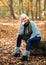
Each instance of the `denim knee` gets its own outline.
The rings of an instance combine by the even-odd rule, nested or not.
[[[31,44],[29,40],[27,40],[26,43],[26,50],[29,51],[31,47]]]

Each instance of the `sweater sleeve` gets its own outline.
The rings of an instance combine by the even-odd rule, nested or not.
[[[37,26],[36,25],[32,20],[31,23],[33,33],[32,33],[30,38],[32,38],[36,36],[39,37],[40,36],[41,37],[40,31],[39,31]]]

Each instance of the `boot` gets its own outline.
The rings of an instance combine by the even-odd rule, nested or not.
[[[17,48],[14,48],[12,55],[16,57],[20,57],[20,47],[15,47]]]
[[[23,61],[21,62],[28,61],[28,56],[21,56],[23,57],[19,60]]]
[[[15,52],[14,57],[20,57],[20,53],[16,53]]]
[[[19,60],[24,61],[28,61],[28,59],[29,51],[25,50],[22,52],[22,58]]]

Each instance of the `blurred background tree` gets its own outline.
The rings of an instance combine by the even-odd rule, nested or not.
[[[46,0],[0,0],[0,16],[9,16],[15,18],[21,14],[21,13],[25,13],[31,18],[29,19],[36,20],[46,20]]]
[[[11,15],[11,17],[12,15],[15,20],[15,17],[13,7],[13,0],[8,0],[10,9]]]

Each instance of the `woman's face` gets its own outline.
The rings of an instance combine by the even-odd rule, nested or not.
[[[22,17],[22,22],[23,24],[27,23],[28,19],[26,17]]]

